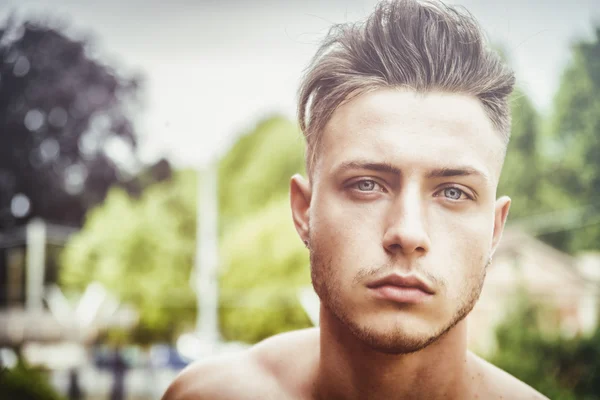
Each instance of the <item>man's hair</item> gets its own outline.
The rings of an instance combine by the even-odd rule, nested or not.
[[[340,105],[356,96],[379,88],[390,87],[408,88],[418,92],[437,91],[473,95],[480,100],[495,129],[501,134],[506,146],[509,139],[511,122],[508,98],[514,86],[514,73],[502,61],[498,55],[487,46],[477,21],[466,11],[439,2],[411,0],[397,0],[381,2],[365,22],[340,24],[332,27],[308,68],[299,90],[298,116],[300,125],[307,142],[306,156],[307,172],[312,175],[322,131],[334,112]]]

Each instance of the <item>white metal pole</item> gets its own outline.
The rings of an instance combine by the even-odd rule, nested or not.
[[[27,259],[26,280],[27,284],[26,295],[26,308],[28,312],[40,312],[43,308],[43,304],[45,265],[46,228],[45,222],[40,219],[35,219],[28,223],[26,230],[26,247]]]
[[[217,164],[213,163],[198,173],[198,199],[196,263],[196,287],[198,314],[196,330],[204,348],[203,352],[209,353],[214,351],[219,340],[218,323],[218,283],[217,279],[218,257],[218,203]]]

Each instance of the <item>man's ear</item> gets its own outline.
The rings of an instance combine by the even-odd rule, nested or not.
[[[491,255],[493,256],[499,243],[501,239],[509,211],[511,200],[508,196],[503,196],[496,200],[495,208],[494,221],[493,235],[492,242],[492,250]]]
[[[307,179],[296,173],[291,179],[290,184],[290,201],[292,214],[295,227],[302,241],[307,241],[309,238],[309,213],[311,197],[312,193],[310,185]]]

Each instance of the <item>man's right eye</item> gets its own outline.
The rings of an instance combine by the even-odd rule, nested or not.
[[[381,188],[379,184],[373,180],[366,179],[357,182],[353,185],[360,191],[367,192],[375,191],[378,186]]]

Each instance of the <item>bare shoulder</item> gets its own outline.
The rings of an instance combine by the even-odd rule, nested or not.
[[[290,369],[294,365],[292,353],[298,348],[298,343],[306,340],[306,332],[299,331],[279,335],[269,338],[247,350],[242,352],[212,358],[194,363],[183,370],[169,387],[163,396],[162,400],[194,400],[211,399],[218,400],[241,399],[277,399],[290,397],[290,391],[295,391],[299,386],[299,382],[290,381],[291,374]],[[296,380],[298,381],[301,374],[296,374]],[[299,358],[296,362],[303,362]]]
[[[259,388],[263,388],[268,385],[268,380],[249,355],[247,351],[234,354],[211,358],[193,363],[184,369],[171,384],[163,396],[161,400],[192,400],[213,399],[217,400],[224,399],[243,399],[260,398],[260,396],[249,396]]]
[[[306,385],[311,385],[315,376],[320,351],[319,328],[311,328],[289,332],[274,336],[256,345],[251,351],[264,370],[268,371],[279,382],[289,389],[295,392],[304,389]]]
[[[513,376],[483,359],[471,353],[470,354],[476,368],[476,380],[479,382],[478,389],[479,398],[494,399],[535,400],[548,400],[548,398],[531,387]]]

